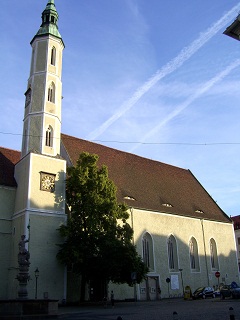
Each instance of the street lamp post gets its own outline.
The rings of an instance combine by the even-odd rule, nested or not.
[[[183,277],[182,273],[183,269],[179,269],[181,276],[182,287],[183,295],[184,297],[184,288],[183,281]]]
[[[39,272],[38,268],[36,268],[35,273],[35,299],[37,299],[37,290],[38,282]]]

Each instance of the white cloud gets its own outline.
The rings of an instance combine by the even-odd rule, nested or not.
[[[201,33],[197,39],[192,42],[189,46],[182,49],[178,55],[159,70],[149,79],[141,86],[136,90],[132,97],[128,100],[107,120],[103,124],[97,128],[87,136],[87,140],[93,140],[100,136],[104,131],[108,129],[111,125],[121,117],[138,102],[138,100],[160,80],[177,69],[195,53],[207,42],[223,27],[227,24],[229,20],[233,18],[236,13],[236,11],[240,9],[240,4],[235,6],[225,14],[209,28],[204,32]]]

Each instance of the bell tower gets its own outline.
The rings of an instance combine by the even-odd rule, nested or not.
[[[65,195],[66,161],[60,155],[62,84],[61,80],[62,68],[62,56],[64,44],[58,29],[58,14],[53,0],[48,0],[45,10],[42,13],[42,22],[38,31],[31,41],[32,51],[30,74],[25,95],[22,148],[21,159],[16,165],[14,174],[17,185],[14,213],[12,218],[13,236],[11,257],[13,270],[17,267],[18,242],[23,234],[29,241],[26,245],[30,255],[30,263],[29,276],[34,279],[34,270],[38,268],[41,278],[38,289],[40,297],[46,296],[52,299],[62,300],[66,298],[65,268],[57,261],[56,256],[59,249],[57,245],[62,242],[58,230],[59,226],[66,222],[65,205]],[[34,281],[28,281],[28,298],[34,298]],[[12,285],[9,297],[16,297],[16,286]],[[9,283],[13,282],[14,276],[11,271],[9,275]]]
[[[31,41],[32,51],[32,55],[30,73],[26,92],[23,133],[22,148],[22,157],[32,151],[46,155],[55,156],[60,153],[61,112],[62,88],[61,76],[62,72],[62,56],[64,45],[60,34],[58,30],[58,14],[55,7],[54,0],[49,0],[45,9],[42,13],[42,23],[37,33]]]

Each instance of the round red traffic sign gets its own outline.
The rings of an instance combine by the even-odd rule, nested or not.
[[[220,272],[218,270],[216,273],[215,271],[215,275],[218,279],[220,276]]]

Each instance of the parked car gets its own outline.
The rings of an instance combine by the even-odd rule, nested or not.
[[[221,299],[225,299],[227,297],[236,298],[240,298],[240,289],[239,285],[235,282],[233,282],[229,285],[225,285],[221,287],[220,291],[220,295]]]
[[[208,297],[216,298],[215,297],[214,289],[211,287],[199,287],[199,288],[195,290],[192,296],[193,296],[193,299],[203,298],[204,299]]]
[[[214,289],[214,294],[216,298],[219,297],[220,297],[220,289],[216,289],[215,291]]]

